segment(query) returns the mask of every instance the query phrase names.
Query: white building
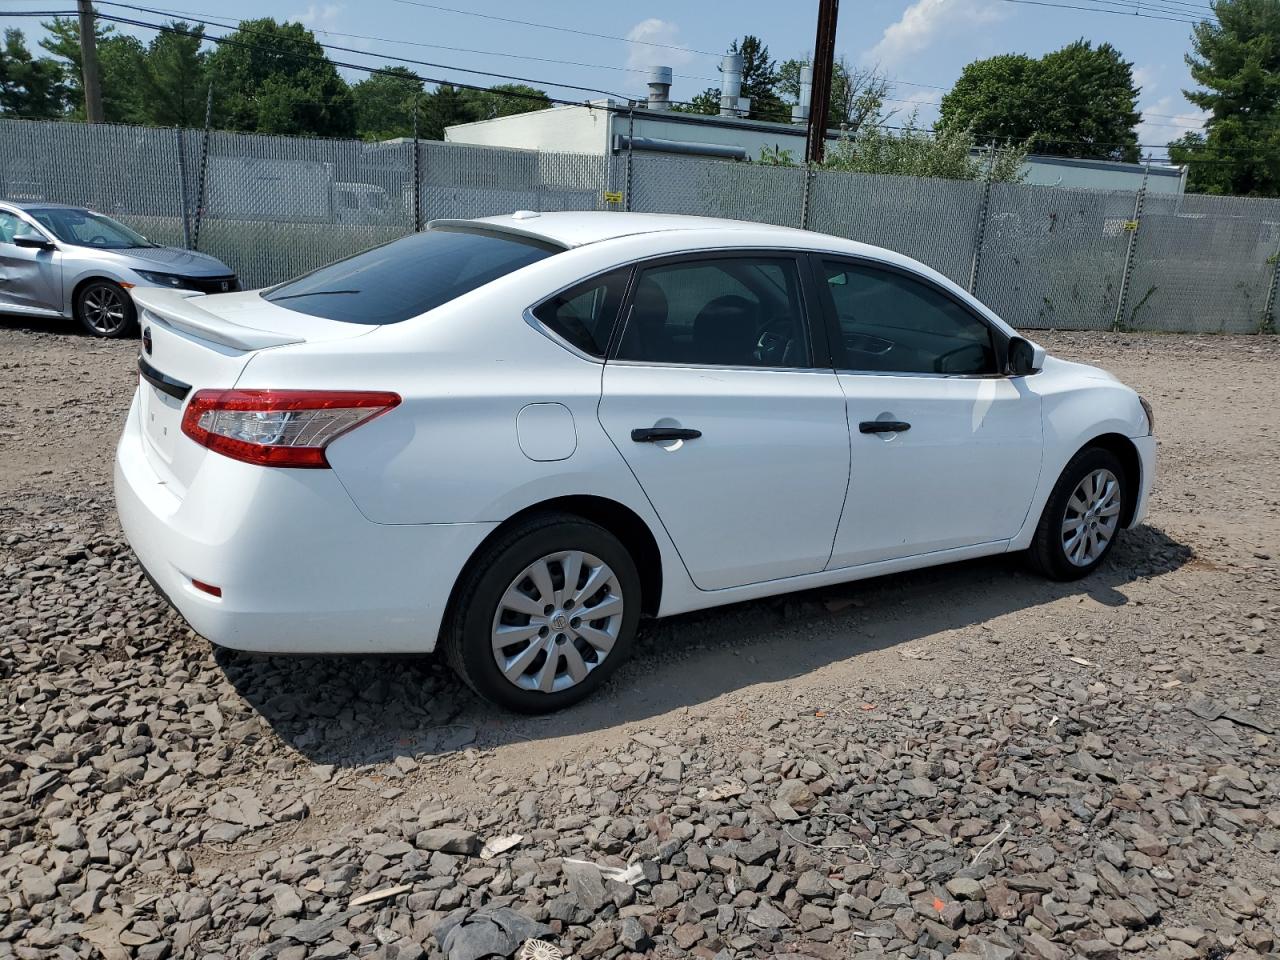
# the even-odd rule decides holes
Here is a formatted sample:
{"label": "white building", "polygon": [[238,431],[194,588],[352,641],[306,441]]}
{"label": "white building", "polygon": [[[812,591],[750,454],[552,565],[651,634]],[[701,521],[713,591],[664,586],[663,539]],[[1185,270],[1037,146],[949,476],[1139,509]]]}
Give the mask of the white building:
{"label": "white building", "polygon": [[[738,160],[759,160],[762,151],[787,151],[796,162],[804,161],[808,91],[802,86],[801,104],[793,108],[793,124],[742,119],[746,104],[733,91],[732,57],[727,57],[723,71],[726,77],[720,117],[670,111],[669,105],[670,68],[652,68],[649,100],[633,106],[608,99],[588,105],[559,106],[537,111],[447,127],[444,138],[450,142],[554,152],[606,155],[632,151]],[[1186,168],[1159,164],[1137,164],[1032,155],[1026,159],[1023,182],[1035,185],[1137,190],[1146,174],[1148,192],[1181,194],[1185,187]],[[839,131],[828,131],[830,141],[839,138]]]}

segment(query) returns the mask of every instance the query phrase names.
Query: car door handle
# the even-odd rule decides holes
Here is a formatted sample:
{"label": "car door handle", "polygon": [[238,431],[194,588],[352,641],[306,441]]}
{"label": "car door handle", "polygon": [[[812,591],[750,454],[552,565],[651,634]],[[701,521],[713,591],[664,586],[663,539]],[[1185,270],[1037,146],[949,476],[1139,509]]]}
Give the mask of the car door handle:
{"label": "car door handle", "polygon": [[646,443],[696,439],[702,436],[701,431],[696,429],[659,427],[637,428],[631,431],[631,439],[636,442]]}
{"label": "car door handle", "polygon": [[900,433],[910,429],[911,424],[903,421],[880,421],[862,421],[859,425],[859,431],[864,434],[881,433]]}

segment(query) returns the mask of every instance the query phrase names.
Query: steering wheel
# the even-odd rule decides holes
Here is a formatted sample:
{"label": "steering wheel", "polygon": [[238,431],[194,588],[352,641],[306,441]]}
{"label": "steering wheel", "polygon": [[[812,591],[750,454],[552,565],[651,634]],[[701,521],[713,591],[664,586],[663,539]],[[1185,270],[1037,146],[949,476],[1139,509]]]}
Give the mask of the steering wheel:
{"label": "steering wheel", "polygon": [[89,238],[87,242],[93,245],[105,246],[110,241],[104,236],[99,234]]}
{"label": "steering wheel", "polygon": [[759,365],[773,367],[785,365],[786,352],[793,339],[788,335],[790,329],[778,330],[774,326],[789,326],[786,321],[776,321],[767,325],[758,338],[754,351],[754,357]]}

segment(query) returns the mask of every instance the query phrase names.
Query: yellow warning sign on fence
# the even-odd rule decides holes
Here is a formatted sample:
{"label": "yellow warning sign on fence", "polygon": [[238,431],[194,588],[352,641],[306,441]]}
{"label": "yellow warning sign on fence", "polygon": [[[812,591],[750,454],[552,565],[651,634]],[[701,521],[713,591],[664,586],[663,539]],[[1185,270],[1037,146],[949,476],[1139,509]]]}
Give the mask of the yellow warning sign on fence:
{"label": "yellow warning sign on fence", "polygon": [[603,194],[603,198],[606,203],[615,204],[621,204],[623,201],[623,193],[620,191],[605,191]]}

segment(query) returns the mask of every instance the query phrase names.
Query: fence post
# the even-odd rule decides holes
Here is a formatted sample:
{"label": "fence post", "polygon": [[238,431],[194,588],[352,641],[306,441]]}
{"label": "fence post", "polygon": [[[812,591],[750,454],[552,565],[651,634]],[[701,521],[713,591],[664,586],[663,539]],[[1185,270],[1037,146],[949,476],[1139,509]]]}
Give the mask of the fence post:
{"label": "fence post", "polygon": [[987,174],[984,180],[983,191],[975,226],[974,239],[974,246],[968,290],[971,295],[976,295],[976,286],[979,273],[982,247],[984,240],[995,160],[995,145],[994,140],[989,146],[989,152]]}
{"label": "fence post", "polygon": [[624,210],[628,212],[632,210],[633,155],[634,119],[634,106],[629,110],[628,139],[626,158],[624,205]]}
{"label": "fence post", "polygon": [[805,230],[809,229],[811,184],[816,172],[812,165],[806,164],[803,169],[804,176],[801,203],[800,228]]}
{"label": "fence post", "polygon": [[422,228],[421,205],[421,146],[419,136],[419,96],[415,92],[413,124],[413,155],[412,159],[414,218],[414,233],[421,232]]}
{"label": "fence post", "polygon": [[197,191],[197,199],[191,245],[192,249],[199,250],[199,237],[204,214],[204,208],[206,196],[207,174],[207,168],[211,131],[212,89],[212,82],[210,82],[207,93],[206,112],[199,168],[199,177]]}
{"label": "fence post", "polygon": [[1123,329],[1123,315],[1126,305],[1131,272],[1136,249],[1137,239],[1145,197],[1150,166],[1150,158],[1148,158],[1142,182],[1136,195],[1133,219],[1127,224],[1129,236],[1115,315],[1111,328],[1113,332]]}
{"label": "fence post", "polygon": [[185,249],[191,250],[191,235],[189,214],[184,139],[183,129],[179,126],[175,126],[178,163],[178,181],[180,196],[182,224],[183,244]]}
{"label": "fence post", "polygon": [[1277,330],[1273,312],[1275,308],[1278,282],[1280,282],[1280,245],[1278,245],[1276,253],[1269,259],[1273,269],[1261,321],[1258,330],[1259,334],[1275,334]]}

